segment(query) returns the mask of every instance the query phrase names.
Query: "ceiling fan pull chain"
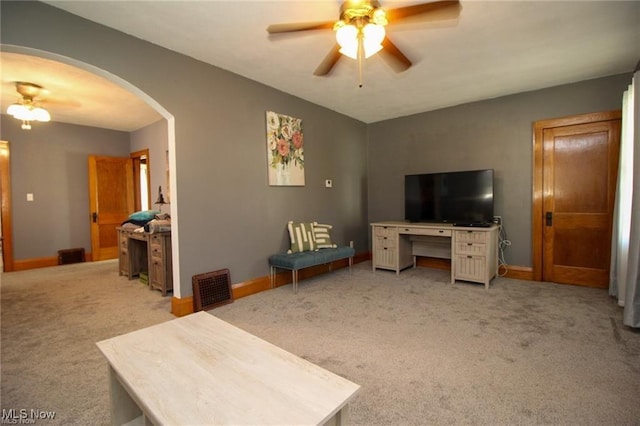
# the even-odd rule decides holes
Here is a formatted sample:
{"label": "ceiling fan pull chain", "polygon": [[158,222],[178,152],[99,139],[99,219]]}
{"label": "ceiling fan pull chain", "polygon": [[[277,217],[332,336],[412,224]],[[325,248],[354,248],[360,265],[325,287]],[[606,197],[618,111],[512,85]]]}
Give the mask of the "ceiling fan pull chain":
{"label": "ceiling fan pull chain", "polygon": [[362,72],[364,55],[363,34],[362,29],[359,29],[358,36],[358,50],[357,54],[358,58],[358,62],[359,84],[359,88],[363,88],[363,83]]}

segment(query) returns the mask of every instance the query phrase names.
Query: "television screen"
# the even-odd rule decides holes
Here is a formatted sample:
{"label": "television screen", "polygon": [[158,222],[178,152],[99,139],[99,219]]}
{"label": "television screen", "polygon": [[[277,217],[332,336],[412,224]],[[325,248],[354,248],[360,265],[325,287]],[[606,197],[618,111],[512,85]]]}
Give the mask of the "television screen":
{"label": "television screen", "polygon": [[493,193],[494,171],[491,169],[481,170],[409,175],[405,175],[405,219],[412,222],[427,222],[450,223],[464,225],[484,224],[492,222],[493,216]]}

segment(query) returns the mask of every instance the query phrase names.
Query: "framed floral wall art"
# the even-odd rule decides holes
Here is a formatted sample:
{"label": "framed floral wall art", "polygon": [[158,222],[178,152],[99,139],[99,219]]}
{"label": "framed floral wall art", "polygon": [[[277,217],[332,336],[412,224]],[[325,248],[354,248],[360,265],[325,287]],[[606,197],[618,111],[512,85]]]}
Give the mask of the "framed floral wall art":
{"label": "framed floral wall art", "polygon": [[302,128],[302,120],[300,119],[276,113],[268,110],[266,114],[267,148],[268,170],[269,185],[274,186],[305,186],[304,163],[304,140]]}

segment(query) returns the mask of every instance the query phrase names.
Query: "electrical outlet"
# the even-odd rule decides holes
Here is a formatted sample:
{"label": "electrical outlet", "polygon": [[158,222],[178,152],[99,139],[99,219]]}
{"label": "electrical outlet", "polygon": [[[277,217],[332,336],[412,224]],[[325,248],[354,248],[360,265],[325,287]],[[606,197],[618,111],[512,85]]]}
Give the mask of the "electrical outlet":
{"label": "electrical outlet", "polygon": [[493,222],[498,225],[501,225],[502,223],[502,217],[500,216],[494,216],[493,218]]}

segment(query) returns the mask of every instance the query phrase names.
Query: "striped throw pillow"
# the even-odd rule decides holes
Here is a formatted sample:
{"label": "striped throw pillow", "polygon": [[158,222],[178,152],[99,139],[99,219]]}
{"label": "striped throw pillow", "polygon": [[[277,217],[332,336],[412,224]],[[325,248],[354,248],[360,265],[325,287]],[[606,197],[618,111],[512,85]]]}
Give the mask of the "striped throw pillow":
{"label": "striped throw pillow", "polygon": [[328,248],[335,248],[338,246],[332,243],[331,238],[330,232],[332,228],[332,225],[324,224],[319,224],[315,221],[313,229],[317,249]]}
{"label": "striped throw pillow", "polygon": [[287,253],[293,253],[316,250],[315,240],[313,234],[313,223],[298,223],[291,221],[288,224],[288,228],[291,246]]}

